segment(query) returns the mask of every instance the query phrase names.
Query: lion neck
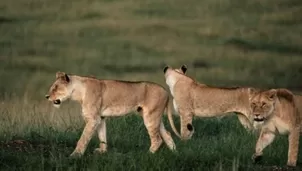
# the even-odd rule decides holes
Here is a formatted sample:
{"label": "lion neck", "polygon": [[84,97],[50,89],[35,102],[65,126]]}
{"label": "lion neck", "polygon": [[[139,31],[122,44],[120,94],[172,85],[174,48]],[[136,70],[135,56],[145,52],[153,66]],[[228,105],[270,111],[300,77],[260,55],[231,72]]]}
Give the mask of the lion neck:
{"label": "lion neck", "polygon": [[80,103],[82,102],[85,94],[86,89],[85,88],[84,84],[79,76],[70,76],[71,78],[71,85],[72,83],[71,87],[72,91],[71,89],[71,97],[70,95],[71,100],[78,101]]}
{"label": "lion neck", "polygon": [[272,109],[268,112],[270,114],[266,116],[266,120],[265,123],[266,123],[277,117],[283,117],[281,116],[283,112],[282,113],[281,105],[280,101],[277,99],[274,105],[274,108],[270,108]]}
{"label": "lion neck", "polygon": [[167,75],[166,78],[166,84],[169,86],[170,90],[171,93],[174,98],[174,91],[175,87],[178,82],[182,82],[184,81],[189,84],[190,81],[192,81],[192,79],[184,75],[172,73],[171,73]]}
{"label": "lion neck", "polygon": [[166,84],[169,86],[172,96],[174,96],[174,87],[178,80],[178,78],[171,74],[169,74],[166,79]]}

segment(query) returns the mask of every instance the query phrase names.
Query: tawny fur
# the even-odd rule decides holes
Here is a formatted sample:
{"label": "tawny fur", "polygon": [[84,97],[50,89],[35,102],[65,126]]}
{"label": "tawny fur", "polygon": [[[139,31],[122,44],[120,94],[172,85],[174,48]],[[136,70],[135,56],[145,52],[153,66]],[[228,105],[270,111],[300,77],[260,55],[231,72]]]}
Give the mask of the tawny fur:
{"label": "tawny fur", "polygon": [[256,161],[263,155],[263,150],[274,141],[276,134],[288,134],[289,147],[288,148],[288,157],[287,166],[296,166],[297,159],[298,155],[299,143],[299,139],[301,124],[301,114],[296,106],[296,97],[289,90],[285,89],[272,89],[270,90],[256,92],[251,99],[251,106],[256,128],[260,129],[260,135],[256,145],[255,152],[253,156],[253,160]]}
{"label": "tawny fur", "polygon": [[71,99],[80,103],[82,108],[82,115],[86,123],[85,127],[74,151],[70,156],[80,156],[84,153],[89,142],[96,130],[100,141],[100,147],[95,150],[102,153],[107,151],[106,125],[105,121],[106,117],[119,116],[125,115],[134,111],[138,111],[142,117],[150,138],[151,144],[149,151],[153,153],[156,152],[162,143],[162,138],[171,150],[175,150],[175,144],[169,132],[165,128],[162,120],[162,116],[165,110],[171,113],[169,105],[169,93],[162,87],[156,83],[148,82],[133,82],[113,80],[100,80],[93,77],[85,77],[74,75],[68,75],[62,72],[57,72],[55,81],[49,91],[49,94],[45,96],[57,106],[67,99]]}
{"label": "tawny fur", "polygon": [[[299,113],[301,117],[301,126],[302,124],[302,95],[300,95],[294,94],[295,102],[296,106],[298,109]],[[301,132],[299,133],[302,133],[302,125],[301,128]]]}
{"label": "tawny fur", "polygon": [[[191,78],[185,75],[187,68],[184,64],[180,69],[174,69],[167,66],[164,70],[166,83],[169,87],[169,89],[173,97],[173,103],[175,110],[179,113],[181,121],[181,135],[173,129],[173,130],[180,138],[185,139],[190,139],[193,134],[194,130],[192,124],[193,116],[202,117],[217,117],[226,115],[232,112],[236,113],[240,122],[246,129],[251,130],[253,129],[252,123],[253,121],[250,114],[251,113],[250,104],[250,94],[251,88],[225,88],[211,87],[197,82]],[[172,128],[175,127],[172,119],[171,124]]]}

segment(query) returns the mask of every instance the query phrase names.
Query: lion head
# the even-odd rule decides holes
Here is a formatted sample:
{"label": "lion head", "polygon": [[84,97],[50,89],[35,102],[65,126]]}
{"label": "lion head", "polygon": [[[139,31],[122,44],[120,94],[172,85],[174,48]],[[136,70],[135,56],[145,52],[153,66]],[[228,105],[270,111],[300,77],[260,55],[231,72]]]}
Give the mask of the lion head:
{"label": "lion head", "polygon": [[57,72],[56,75],[56,79],[54,83],[51,86],[49,90],[49,93],[46,95],[45,96],[49,101],[53,102],[53,103],[55,107],[59,107],[62,102],[70,98],[70,97],[72,93],[72,89],[69,76],[66,73],[62,72]]}
{"label": "lion head", "polygon": [[182,65],[180,68],[174,69],[168,66],[165,66],[163,71],[164,71],[165,74],[168,70],[171,70],[169,69],[173,70],[178,73],[185,75],[187,70],[187,66],[186,65]]}
{"label": "lion head", "polygon": [[252,97],[250,102],[253,117],[255,122],[259,122],[259,123],[263,122],[271,117],[275,108],[275,104],[277,99],[277,90],[275,89],[270,89],[270,90],[255,92],[255,93]]}

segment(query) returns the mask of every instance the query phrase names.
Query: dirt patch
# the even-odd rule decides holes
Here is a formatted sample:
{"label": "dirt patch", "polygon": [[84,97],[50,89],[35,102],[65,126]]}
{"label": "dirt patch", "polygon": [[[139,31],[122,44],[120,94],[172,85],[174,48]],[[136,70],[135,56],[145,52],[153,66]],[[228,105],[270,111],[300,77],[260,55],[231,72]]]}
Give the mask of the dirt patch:
{"label": "dirt patch", "polygon": [[40,150],[44,151],[49,150],[51,149],[51,145],[48,144],[36,143],[25,140],[17,139],[19,140],[12,140],[7,142],[1,141],[0,144],[0,148],[12,151],[25,152],[35,151],[37,150],[41,151]]}

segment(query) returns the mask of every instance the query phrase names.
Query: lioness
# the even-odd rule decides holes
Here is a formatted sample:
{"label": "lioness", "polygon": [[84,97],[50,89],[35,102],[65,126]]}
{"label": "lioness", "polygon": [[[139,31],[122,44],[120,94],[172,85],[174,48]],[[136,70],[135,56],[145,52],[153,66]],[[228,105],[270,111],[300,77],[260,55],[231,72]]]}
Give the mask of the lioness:
{"label": "lioness", "polygon": [[295,100],[295,96],[289,90],[285,89],[271,89],[265,91],[255,92],[251,99],[251,104],[252,112],[254,120],[257,124],[257,127],[261,129],[260,135],[256,145],[255,152],[252,158],[256,163],[262,157],[264,148],[265,148],[272,143],[277,133],[282,134],[289,134],[288,138],[289,144],[288,153],[288,157],[287,166],[296,166],[299,144],[299,139],[301,123],[301,116],[296,106]]}
{"label": "lioness", "polygon": [[[181,121],[181,135],[173,129],[176,135],[185,140],[190,139],[194,132],[194,129],[192,125],[192,120],[193,116],[206,117],[216,117],[224,115],[227,113],[233,112],[237,114],[239,120],[244,127],[249,130],[253,129],[250,105],[250,88],[223,88],[211,87],[204,84],[199,83],[195,81],[191,78],[185,75],[187,68],[184,64],[180,70],[171,68],[172,67],[166,66],[164,69],[166,83],[169,87],[171,93],[173,97],[173,103],[175,110],[179,113]],[[170,123],[172,127],[175,127],[173,120]]]}
{"label": "lioness", "polygon": [[163,112],[167,109],[167,113],[171,113],[170,105],[168,105],[169,97],[169,93],[162,87],[156,83],[148,82],[135,82],[112,80],[100,80],[95,78],[72,75],[68,75],[63,72],[57,72],[55,81],[50,88],[49,92],[46,96],[47,99],[52,102],[55,106],[59,106],[62,102],[68,99],[74,100],[80,103],[82,108],[82,115],[86,123],[85,127],[74,151],[70,156],[75,157],[81,156],[85,151],[87,146],[95,131],[97,130],[100,142],[100,146],[94,151],[102,153],[107,151],[106,126],[105,118],[112,116],[122,116],[135,110],[141,114],[151,140],[151,144],[149,151],[152,153],[156,152],[162,143],[162,138],[171,150],[175,150],[175,144],[169,132],[165,128],[162,119]]}

